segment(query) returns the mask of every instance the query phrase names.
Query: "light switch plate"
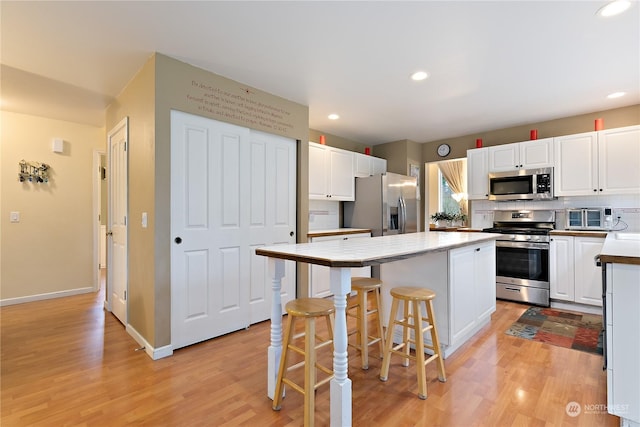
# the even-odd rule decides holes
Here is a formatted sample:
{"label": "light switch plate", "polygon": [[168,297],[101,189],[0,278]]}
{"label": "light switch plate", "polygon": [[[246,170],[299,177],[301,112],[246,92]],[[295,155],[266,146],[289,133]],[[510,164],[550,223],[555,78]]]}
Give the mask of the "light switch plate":
{"label": "light switch plate", "polygon": [[143,212],[141,222],[142,228],[147,228],[148,223],[148,219],[147,212]]}
{"label": "light switch plate", "polygon": [[13,223],[19,223],[20,221],[20,212],[16,211],[12,211],[11,213],[10,211],[10,222]]}

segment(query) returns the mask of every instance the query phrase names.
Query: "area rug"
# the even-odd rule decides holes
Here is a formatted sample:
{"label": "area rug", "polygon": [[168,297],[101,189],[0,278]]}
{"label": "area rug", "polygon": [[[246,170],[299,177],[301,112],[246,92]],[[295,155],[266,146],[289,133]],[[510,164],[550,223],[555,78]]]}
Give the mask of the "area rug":
{"label": "area rug", "polygon": [[522,315],[505,333],[517,337],[546,343],[562,347],[574,349],[597,354],[603,354],[602,329],[602,316],[598,315],[559,310],[554,308],[530,307]]}

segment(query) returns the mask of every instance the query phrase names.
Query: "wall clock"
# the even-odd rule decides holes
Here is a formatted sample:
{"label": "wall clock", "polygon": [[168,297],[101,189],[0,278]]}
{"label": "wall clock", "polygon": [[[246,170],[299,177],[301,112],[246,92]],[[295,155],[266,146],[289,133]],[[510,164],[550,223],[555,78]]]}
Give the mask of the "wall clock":
{"label": "wall clock", "polygon": [[449,145],[447,144],[442,144],[438,146],[437,151],[438,155],[441,157],[445,157],[450,153],[451,149]]}

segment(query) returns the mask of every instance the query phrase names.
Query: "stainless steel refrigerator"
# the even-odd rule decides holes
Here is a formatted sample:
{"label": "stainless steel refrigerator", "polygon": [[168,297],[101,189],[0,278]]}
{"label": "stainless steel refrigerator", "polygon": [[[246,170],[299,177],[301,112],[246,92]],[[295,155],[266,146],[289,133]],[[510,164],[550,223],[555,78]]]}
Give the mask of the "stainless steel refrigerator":
{"label": "stainless steel refrigerator", "polygon": [[345,227],[372,229],[372,236],[376,236],[418,232],[418,225],[417,178],[391,173],[385,173],[368,177],[356,178],[355,185],[355,202],[344,202],[343,221]]}

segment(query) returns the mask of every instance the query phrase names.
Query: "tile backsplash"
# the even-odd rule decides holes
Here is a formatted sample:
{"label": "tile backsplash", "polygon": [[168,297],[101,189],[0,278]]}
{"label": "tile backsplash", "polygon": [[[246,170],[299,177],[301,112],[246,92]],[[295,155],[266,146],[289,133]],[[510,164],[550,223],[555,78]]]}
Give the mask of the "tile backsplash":
{"label": "tile backsplash", "polygon": [[340,202],[336,201],[313,200],[309,200],[309,231],[325,230],[330,229],[335,229],[339,228],[340,218],[339,220]]}
{"label": "tile backsplash", "polygon": [[[640,194],[632,194],[628,195],[613,195],[607,196],[603,195],[589,196],[559,197],[555,200],[543,201],[513,201],[499,202],[484,200],[475,200],[470,202],[471,228],[487,228],[493,226],[493,211],[498,210],[550,210],[563,211],[568,208],[601,207],[609,207],[613,208],[614,230],[640,231]],[[557,224],[557,228],[564,228],[564,224]],[[619,215],[620,221],[616,220]]]}

